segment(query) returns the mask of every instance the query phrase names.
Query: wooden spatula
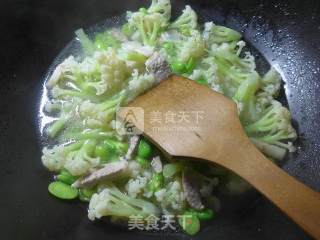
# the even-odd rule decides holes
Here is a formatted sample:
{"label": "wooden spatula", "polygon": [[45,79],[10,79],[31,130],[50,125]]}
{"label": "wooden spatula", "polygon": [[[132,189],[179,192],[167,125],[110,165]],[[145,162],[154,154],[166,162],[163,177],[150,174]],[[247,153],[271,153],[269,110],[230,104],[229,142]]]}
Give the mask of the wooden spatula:
{"label": "wooden spatula", "polygon": [[[320,240],[320,194],[307,187],[286,173],[269,160],[254,146],[246,135],[240,122],[238,116],[236,104],[222,95],[183,77],[171,76],[153,89],[130,103],[128,107],[141,107],[144,111],[144,121],[138,119],[135,123],[136,127],[142,130],[143,134],[170,156],[175,158],[184,157],[190,157],[194,160],[203,160],[220,165],[236,173],[248,182],[270,200],[313,237]],[[125,119],[125,113],[120,111],[120,117]]]}

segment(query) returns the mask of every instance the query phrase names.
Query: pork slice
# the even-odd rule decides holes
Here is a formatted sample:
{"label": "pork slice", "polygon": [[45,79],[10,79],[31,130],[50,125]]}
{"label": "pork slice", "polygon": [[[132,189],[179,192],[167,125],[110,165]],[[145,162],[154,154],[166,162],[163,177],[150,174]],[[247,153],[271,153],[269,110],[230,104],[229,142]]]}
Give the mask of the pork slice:
{"label": "pork slice", "polygon": [[182,184],[186,199],[190,206],[195,209],[200,210],[204,208],[204,206],[202,203],[201,198],[198,181],[196,178],[195,174],[194,176],[190,171],[185,171],[182,175]]}
{"label": "pork slice", "polygon": [[163,169],[162,163],[160,157],[161,156],[157,156],[153,157],[153,158],[151,162],[151,165],[153,169],[156,173],[161,173]]}
{"label": "pork slice", "polygon": [[79,179],[71,185],[76,188],[83,187],[87,187],[92,186],[97,183],[111,178],[117,175],[122,174],[126,172],[128,168],[128,162],[124,160],[120,160],[120,161],[106,164],[103,168],[97,170],[86,176]]}
{"label": "pork slice", "polygon": [[155,51],[145,63],[147,71],[153,74],[154,74],[155,78],[157,82],[158,83],[167,78],[172,74],[169,64],[166,59],[163,55]]}
{"label": "pork slice", "polygon": [[130,160],[132,157],[132,156],[135,152],[139,143],[140,139],[140,135],[135,135],[131,137],[129,143],[129,147],[127,152],[125,156],[126,159]]}

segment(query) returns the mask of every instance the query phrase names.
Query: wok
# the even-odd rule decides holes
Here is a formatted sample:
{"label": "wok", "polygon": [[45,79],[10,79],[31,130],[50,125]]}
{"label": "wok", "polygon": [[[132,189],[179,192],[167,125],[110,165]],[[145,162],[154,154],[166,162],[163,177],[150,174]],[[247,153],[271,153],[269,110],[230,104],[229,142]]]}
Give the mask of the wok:
{"label": "wok", "polygon": [[[49,196],[47,189],[50,176],[40,163],[41,149],[39,142],[39,125],[38,112],[43,80],[51,63],[65,45],[73,39],[73,31],[80,27],[86,28],[115,15],[121,14],[126,10],[133,10],[143,5],[147,5],[149,1],[103,1],[93,0],[89,1],[61,0],[52,1],[13,0],[0,2],[0,83],[0,188],[1,194],[0,201],[1,211],[0,222],[2,239],[80,239],[189,239],[190,237],[178,232],[174,233],[130,232],[125,228],[103,222],[92,223],[86,218],[86,204],[60,201]],[[320,156],[320,26],[320,1],[245,0],[241,1],[230,0],[172,1],[173,11],[176,16],[185,4],[193,5],[201,20],[209,20],[242,31],[245,40],[250,43],[251,47],[261,53],[259,66],[262,70],[266,68],[263,58],[280,71],[285,82],[283,100],[287,99],[299,136],[297,143],[298,151],[288,156],[283,168],[293,176],[316,190],[320,191]],[[299,240],[310,239],[304,232],[274,206],[254,190],[240,197],[223,199],[223,209],[210,224],[203,226],[201,232],[191,239],[247,239]]]}

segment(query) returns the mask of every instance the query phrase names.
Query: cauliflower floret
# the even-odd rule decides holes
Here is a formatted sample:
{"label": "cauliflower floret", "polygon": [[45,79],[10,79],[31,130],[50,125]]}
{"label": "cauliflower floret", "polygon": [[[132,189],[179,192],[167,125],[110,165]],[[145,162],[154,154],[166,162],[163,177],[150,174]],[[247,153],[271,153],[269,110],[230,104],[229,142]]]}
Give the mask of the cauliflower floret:
{"label": "cauliflower floret", "polygon": [[168,21],[170,20],[171,14],[171,5],[170,0],[152,0],[152,2],[150,6],[147,10],[147,12],[152,14],[153,13],[158,13],[162,14],[164,18]]}
{"label": "cauliflower floret", "polygon": [[154,194],[156,198],[156,199],[158,202],[162,202],[165,196],[166,190],[167,189],[161,189],[157,191],[154,193]]}
{"label": "cauliflower floret", "polygon": [[129,28],[133,29],[138,31],[132,31],[134,32],[131,37],[133,39],[138,39],[142,41],[144,45],[149,45],[153,46],[157,43],[159,34],[168,26],[171,14],[171,6],[170,1],[166,0],[153,0],[151,6],[147,9],[142,8],[139,12],[127,12],[127,17]]}
{"label": "cauliflower floret", "polygon": [[43,148],[42,152],[43,154],[41,160],[42,158],[42,162],[46,168],[47,168],[51,171],[56,171],[60,170],[63,166],[65,162],[65,154],[63,150],[63,146],[59,145],[54,147],[51,149],[46,148],[48,147]]}
{"label": "cauliflower floret", "polygon": [[121,48],[118,49],[118,57],[125,61],[127,65],[131,72],[134,69],[138,69],[140,73],[145,71],[145,63],[148,58],[152,55],[154,51],[154,47],[143,45],[140,42],[136,41],[129,41],[122,43]]}
{"label": "cauliflower floret", "polygon": [[129,161],[128,168],[129,168],[130,176],[133,178],[137,177],[139,174],[141,170],[141,166],[135,161]]}
{"label": "cauliflower floret", "polygon": [[79,156],[77,152],[73,152],[68,155],[66,162],[64,166],[72,175],[77,176],[85,174],[90,169],[91,165],[91,164],[80,156]]}
{"label": "cauliflower floret", "polygon": [[119,189],[114,186],[107,186],[99,193],[93,195],[89,203],[88,216],[90,220],[94,220],[96,218],[100,218],[103,216],[108,216],[129,217],[133,215],[149,216],[151,215],[158,216],[160,212],[158,208],[153,204],[145,200],[131,197],[119,191]]}
{"label": "cauliflower floret", "polygon": [[64,60],[61,64],[58,65],[47,82],[46,83],[46,87],[51,88],[57,84],[64,76],[66,74],[75,71],[73,70],[77,67],[78,63],[74,58],[73,56],[69,56],[68,58]]}
{"label": "cauliflower floret", "polygon": [[193,9],[188,5],[186,5],[186,6],[182,13],[169,27],[169,28],[173,29],[177,29],[183,34],[188,35],[190,34],[192,30],[196,29],[198,25],[197,20],[197,15]]}
{"label": "cauliflower floret", "polygon": [[103,94],[108,91],[111,91],[115,89],[120,87],[129,75],[129,71],[126,65],[125,61],[118,58],[114,49],[110,48],[106,51],[102,51],[96,52],[95,51],[94,58],[97,62],[97,63],[100,68],[101,77],[100,81],[89,81],[85,84],[92,87],[96,89],[96,94],[99,95]]}
{"label": "cauliflower floret", "polygon": [[89,204],[88,213],[88,218],[93,221],[95,218],[99,219],[106,214],[105,213],[105,212],[108,206],[109,191],[108,189],[105,189],[98,194],[97,193],[92,196]]}
{"label": "cauliflower floret", "polygon": [[219,43],[237,41],[241,38],[241,34],[234,30],[223,26],[220,26],[216,25],[212,22],[205,22],[204,27],[203,36],[206,41],[208,46],[215,43]]}
{"label": "cauliflower floret", "polygon": [[71,143],[73,144],[63,145],[57,145],[52,148],[53,149],[46,148],[48,147],[43,148],[43,153],[42,158],[41,158],[44,165],[46,167],[51,171],[57,171],[62,169],[65,163],[67,155],[71,152],[80,149],[83,143],[81,142]]}
{"label": "cauliflower floret", "polygon": [[128,85],[128,91],[127,102],[129,102],[144,92],[149,89],[155,84],[156,80],[153,74],[149,74],[147,73],[140,75],[139,74],[137,70],[134,70],[132,74],[132,77]]}
{"label": "cauliflower floret", "polygon": [[94,140],[87,140],[78,151],[73,151],[68,154],[66,160],[64,167],[66,169],[73,175],[75,176],[79,176],[87,173],[90,169],[95,167],[99,165],[100,159],[98,158],[91,157],[96,145],[96,141]]}
{"label": "cauliflower floret", "polygon": [[203,78],[204,78],[210,87],[212,89],[218,92],[223,93],[223,88],[222,79],[217,76],[217,67],[214,62],[214,58],[212,57],[207,57],[202,60],[199,68],[194,69],[192,73],[187,77],[193,80],[199,80]]}
{"label": "cauliflower floret", "polygon": [[181,42],[182,43],[178,45],[179,50],[178,53],[178,58],[181,62],[185,63],[191,58],[198,58],[202,56],[205,52],[205,43],[199,31],[195,30],[191,30],[191,36]]}
{"label": "cauliflower floret", "polygon": [[262,80],[262,87],[261,87],[263,91],[258,95],[261,97],[265,97],[270,96],[271,98],[278,95],[280,89],[281,81],[281,77],[279,73],[272,67],[263,77]]}
{"label": "cauliflower floret", "polygon": [[126,185],[125,187],[127,191],[129,196],[135,198],[136,198],[138,194],[142,193],[143,189],[146,187],[148,180],[146,177],[138,176],[134,179],[130,179]]}
{"label": "cauliflower floret", "polygon": [[83,101],[79,107],[79,113],[82,118],[85,119],[87,124],[92,124],[88,127],[101,127],[109,125],[111,121],[114,117],[116,111],[118,107],[121,103],[124,97],[124,92],[121,92],[121,93],[111,99],[109,99],[103,102],[99,103],[92,103],[91,101],[87,100]]}
{"label": "cauliflower floret", "polygon": [[[109,93],[122,87],[129,74],[129,69],[126,64],[126,62],[120,59],[117,55],[115,50],[111,48],[105,51],[98,51],[94,53],[93,57],[87,57],[80,63],[76,62],[72,55],[58,66],[47,83],[47,87],[52,88],[52,94],[55,99],[61,96],[84,97],[90,94],[90,90],[91,88],[95,89],[96,95],[101,95],[107,92]],[[57,85],[58,81],[63,78],[65,78],[70,81],[66,84],[67,88]]]}
{"label": "cauliflower floret", "polygon": [[154,50],[154,47],[150,46],[146,46],[141,44],[140,42],[136,41],[128,41],[123,43],[122,42],[121,49],[125,52],[131,52],[133,51],[145,56],[145,57],[149,57],[153,54]]}
{"label": "cauliflower floret", "polygon": [[185,204],[185,194],[184,194],[182,186],[179,181],[176,180],[176,181],[169,183],[165,189],[161,189],[159,190],[155,193],[156,199],[161,205],[162,209],[166,212],[169,212],[182,210]]}
{"label": "cauliflower floret", "polygon": [[156,45],[157,41],[158,41],[158,37],[162,30],[163,29],[167,27],[168,23],[165,17],[161,14],[156,12],[154,13],[146,14],[139,12],[128,12],[127,16],[128,20],[128,22],[132,27],[136,29],[139,34],[139,38],[143,43],[144,45],[148,45],[152,46]]}

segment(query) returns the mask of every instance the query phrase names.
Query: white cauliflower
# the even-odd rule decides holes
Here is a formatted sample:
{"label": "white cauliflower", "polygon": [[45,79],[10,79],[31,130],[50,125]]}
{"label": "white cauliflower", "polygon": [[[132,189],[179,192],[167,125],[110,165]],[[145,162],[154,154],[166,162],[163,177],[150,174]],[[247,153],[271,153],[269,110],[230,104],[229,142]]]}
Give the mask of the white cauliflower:
{"label": "white cauliflower", "polygon": [[108,126],[113,118],[124,97],[124,92],[121,92],[121,93],[111,99],[109,99],[103,102],[99,103],[94,103],[89,100],[87,100],[83,101],[79,107],[79,113],[82,118],[86,121],[85,123],[89,124],[88,127],[99,127]]}
{"label": "white cauliflower", "polygon": [[185,204],[185,197],[182,186],[180,182],[176,180],[177,181],[170,182],[167,186],[166,188],[158,190],[155,194],[156,198],[156,199],[160,204],[163,210],[169,212],[182,210]]}
{"label": "white cauliflower", "polygon": [[75,60],[73,56],[69,56],[69,57],[65,59],[62,63],[58,65],[47,82],[46,83],[46,87],[51,88],[57,84],[65,75],[74,72],[75,68],[78,66],[78,62]]}
{"label": "white cauliflower", "polygon": [[104,216],[111,216],[124,217],[128,218],[133,215],[149,216],[151,215],[158,216],[160,212],[158,208],[152,203],[142,199],[137,198],[133,198],[121,192],[117,187],[113,186],[108,186],[100,192],[93,195],[89,203],[88,216],[90,220],[98,219]]}
{"label": "white cauliflower", "polygon": [[128,90],[127,102],[129,102],[133,100],[135,98],[149,89],[155,84],[156,80],[153,74],[149,74],[147,73],[139,75],[139,74],[137,70],[134,70],[132,74],[131,80],[129,82],[128,87],[127,91]]}
{"label": "white cauliflower", "polygon": [[218,92],[223,93],[223,88],[222,79],[218,77],[217,72],[217,68],[214,61],[214,58],[209,56],[209,57],[203,59],[200,63],[199,67],[195,68],[192,73],[187,77],[193,80],[198,80],[203,79],[207,82],[211,89],[212,89]]}
{"label": "white cauliflower", "polygon": [[[75,96],[82,97],[87,95],[90,93],[89,89],[94,88],[96,95],[101,95],[107,92],[110,93],[115,90],[120,88],[122,86],[129,75],[129,70],[125,62],[118,57],[115,50],[110,48],[105,51],[98,51],[94,53],[93,57],[87,57],[80,63],[76,62],[72,55],[68,58],[56,68],[51,77],[47,83],[47,87],[53,88],[52,92],[54,97],[57,98],[60,96]],[[58,81],[64,78],[69,80],[68,89],[57,85]]]}
{"label": "white cauliflower", "polygon": [[166,190],[167,189],[161,189],[157,191],[154,193],[154,194],[156,198],[156,199],[158,202],[162,202],[165,196]]}
{"label": "white cauliflower", "polygon": [[142,169],[140,165],[141,164],[139,164],[135,161],[129,161],[128,163],[129,173],[130,171],[130,176],[133,178],[137,177],[140,173]]}
{"label": "white cauliflower", "polygon": [[168,26],[171,14],[171,3],[167,0],[153,0],[151,6],[147,9],[143,9],[142,11],[134,12],[127,12],[127,18],[129,26],[133,29],[138,31],[134,31],[134,35],[138,34],[138,36],[130,36],[134,39],[138,39],[143,42],[144,45],[154,46],[157,42],[159,36],[164,29]]}
{"label": "white cauliflower", "polygon": [[85,174],[91,169],[98,166],[101,159],[92,157],[92,154],[94,150],[96,145],[96,141],[92,140],[87,140],[82,146],[79,150],[70,152],[67,156],[66,161],[64,165],[64,168],[69,171],[72,175],[77,176],[79,176]]}
{"label": "white cauliflower", "polygon": [[80,149],[83,143],[84,142],[78,142],[67,145],[57,145],[50,149],[46,147],[42,149],[43,154],[41,160],[42,158],[42,162],[46,168],[47,167],[50,171],[58,171],[62,169],[65,163],[67,155],[71,152]]}
{"label": "white cauliflower", "polygon": [[136,198],[138,194],[142,193],[144,188],[145,188],[148,182],[148,179],[146,177],[138,176],[134,179],[130,179],[126,185],[125,187],[127,191],[129,196],[135,198]]}
{"label": "white cauliflower", "polygon": [[108,189],[104,189],[106,190],[103,190],[99,193],[95,193],[92,197],[89,204],[88,213],[88,218],[93,221],[94,220],[97,218],[98,219],[105,215],[105,210],[107,209],[108,205],[109,192]]}
{"label": "white cauliflower", "polygon": [[199,31],[195,30],[191,30],[191,36],[183,40],[177,44],[178,49],[178,58],[181,62],[185,63],[191,58],[198,58],[204,55],[205,51],[205,43]]}
{"label": "white cauliflower", "polygon": [[196,29],[198,26],[197,19],[197,15],[193,9],[188,5],[186,5],[186,6],[182,13],[169,27],[171,29],[176,29],[183,34],[190,35],[188,34],[192,34],[191,31]]}
{"label": "white cauliflower", "polygon": [[271,97],[277,96],[279,92],[281,83],[281,77],[279,73],[272,67],[263,77],[262,80],[262,88],[261,86],[262,92],[258,95],[261,97],[265,97],[270,96],[271,100],[273,98]]}
{"label": "white cauliflower", "polygon": [[128,41],[123,43],[122,42],[121,48],[118,49],[118,54],[119,58],[125,61],[127,65],[131,72],[133,69],[137,69],[141,72],[145,72],[145,63],[148,58],[152,55],[154,51],[154,47],[143,45],[140,42],[136,41]]}
{"label": "white cauliflower", "polygon": [[99,81],[92,81],[91,82],[89,78],[85,83],[85,85],[95,88],[97,95],[101,95],[108,91],[109,92],[122,86],[124,82],[127,78],[129,74],[129,71],[124,60],[119,59],[117,55],[115,50],[110,47],[107,51],[103,51],[95,52],[94,57],[93,57],[96,61],[99,67],[101,76]]}
{"label": "white cauliflower", "polygon": [[203,36],[208,46],[215,43],[232,42],[237,41],[241,38],[241,34],[238,32],[232,29],[222,26],[216,25],[212,22],[205,22],[204,27]]}
{"label": "white cauliflower", "polygon": [[63,146],[59,145],[58,146],[54,146],[52,149],[46,148],[48,147],[43,148],[42,153],[42,162],[46,168],[47,168],[51,171],[57,171],[61,169],[64,165],[66,158],[65,152],[63,150]]}

